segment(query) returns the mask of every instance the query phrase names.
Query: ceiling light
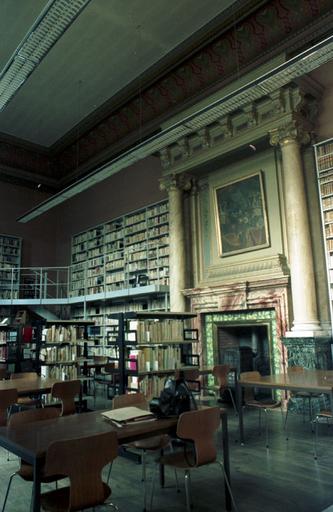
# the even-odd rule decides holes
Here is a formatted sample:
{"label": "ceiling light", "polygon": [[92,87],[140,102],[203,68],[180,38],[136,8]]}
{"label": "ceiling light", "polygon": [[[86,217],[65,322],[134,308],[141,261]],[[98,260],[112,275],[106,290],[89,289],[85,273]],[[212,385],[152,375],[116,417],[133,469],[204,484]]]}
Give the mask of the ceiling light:
{"label": "ceiling light", "polygon": [[29,221],[71,197],[114,174],[124,168],[152,154],[170,144],[177,141],[179,137],[190,133],[214,121],[220,117],[241,107],[248,103],[250,97],[252,101],[272,92],[287,84],[291,81],[315,69],[333,58],[333,35],[261,76],[200,110],[186,117],[180,121],[131,148],[108,163],[92,172],[50,198],[17,219],[20,222],[24,223]]}
{"label": "ceiling light", "polygon": [[2,111],[8,103],[54,45],[70,26],[77,17],[91,0],[50,0],[37,19],[0,73],[0,111]]}

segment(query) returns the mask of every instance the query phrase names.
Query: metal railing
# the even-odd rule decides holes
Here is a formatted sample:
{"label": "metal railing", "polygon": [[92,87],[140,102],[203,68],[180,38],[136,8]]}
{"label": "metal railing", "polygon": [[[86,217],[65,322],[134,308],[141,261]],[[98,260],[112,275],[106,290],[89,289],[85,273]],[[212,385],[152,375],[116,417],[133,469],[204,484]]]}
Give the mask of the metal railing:
{"label": "metal railing", "polygon": [[29,299],[63,299],[69,297],[69,287],[70,267],[13,267],[9,268],[0,268],[0,300]]}

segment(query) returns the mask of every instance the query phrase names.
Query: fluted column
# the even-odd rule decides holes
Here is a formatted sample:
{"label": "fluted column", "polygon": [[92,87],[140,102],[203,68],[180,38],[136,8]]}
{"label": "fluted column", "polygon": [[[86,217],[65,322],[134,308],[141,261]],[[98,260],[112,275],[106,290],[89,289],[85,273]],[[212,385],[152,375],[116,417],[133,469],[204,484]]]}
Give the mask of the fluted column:
{"label": "fluted column", "polygon": [[293,324],[290,335],[297,336],[312,336],[322,331],[318,318],[312,249],[308,211],[305,192],[305,187],[300,145],[304,138],[305,134],[298,131],[295,127],[271,130],[271,144],[280,146],[282,158],[286,221],[286,228],[287,232],[293,313]]}
{"label": "fluted column", "polygon": [[183,202],[183,191],[190,188],[191,184],[190,179],[184,175],[180,175],[161,179],[161,188],[168,191],[169,201],[169,267],[170,307],[171,311],[182,312],[186,311],[186,304],[184,295],[182,293],[186,286],[186,258],[185,235],[184,225]]}

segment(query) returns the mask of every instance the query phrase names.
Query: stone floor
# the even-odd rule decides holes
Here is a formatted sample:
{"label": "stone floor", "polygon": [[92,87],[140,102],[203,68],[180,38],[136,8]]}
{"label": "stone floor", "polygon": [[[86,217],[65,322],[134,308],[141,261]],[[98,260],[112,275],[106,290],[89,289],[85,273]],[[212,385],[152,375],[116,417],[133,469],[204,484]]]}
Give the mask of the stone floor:
{"label": "stone floor", "polygon": [[[313,436],[308,422],[303,423],[302,415],[290,414],[288,420],[288,442],[282,427],[281,414],[277,411],[270,412],[269,430],[270,448],[265,448],[265,436],[258,433],[258,418],[255,411],[245,412],[246,442],[244,446],[240,446],[238,439],[237,417],[230,408],[229,417],[230,451],[232,484],[236,501],[240,512],[322,512],[328,508],[327,512],[333,509],[329,508],[333,503],[333,430],[321,424],[318,449],[318,461],[313,458]],[[120,512],[140,512],[142,508],[141,466],[123,457],[117,457],[112,470],[112,500],[119,508]],[[215,512],[224,509],[224,489],[220,468],[216,465],[193,470],[192,483],[194,510],[201,512]],[[181,492],[177,495],[173,472],[166,470],[166,487],[161,490],[157,484],[155,489],[153,510],[157,512],[185,511],[185,494],[182,486]],[[18,477],[13,482],[6,509],[9,512],[28,512],[31,494],[31,484],[24,482]],[[0,449],[0,500],[3,500],[9,476],[18,466],[17,460],[12,454],[8,463],[6,451]],[[100,407],[111,407],[111,402],[106,402],[100,397],[96,404]],[[148,468],[148,475],[150,479],[154,466],[152,457]],[[110,507],[102,507],[98,510],[111,510]],[[104,473],[105,478],[107,473],[107,467]],[[180,474],[178,479],[183,483]],[[46,484],[43,489],[48,489]]]}

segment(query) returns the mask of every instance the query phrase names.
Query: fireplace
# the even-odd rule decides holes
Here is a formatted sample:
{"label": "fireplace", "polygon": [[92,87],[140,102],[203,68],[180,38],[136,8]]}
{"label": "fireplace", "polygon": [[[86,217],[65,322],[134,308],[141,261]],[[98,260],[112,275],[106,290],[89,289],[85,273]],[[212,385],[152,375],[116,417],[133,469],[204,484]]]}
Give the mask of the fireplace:
{"label": "fireplace", "polygon": [[269,339],[269,326],[266,324],[241,324],[239,325],[217,325],[216,354],[214,358],[218,364],[227,364],[237,369],[237,373],[249,371],[257,371],[262,375],[267,375],[271,373],[271,349]]}

